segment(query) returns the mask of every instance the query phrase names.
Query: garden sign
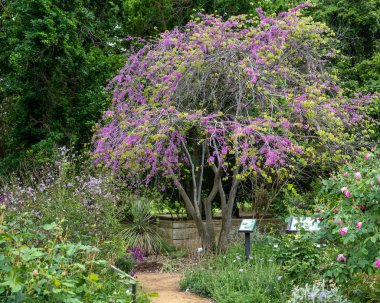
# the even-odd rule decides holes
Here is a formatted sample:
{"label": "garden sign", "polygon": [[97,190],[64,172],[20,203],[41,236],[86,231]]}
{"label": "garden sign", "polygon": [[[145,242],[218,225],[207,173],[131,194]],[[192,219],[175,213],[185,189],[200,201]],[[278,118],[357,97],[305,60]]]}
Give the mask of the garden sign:
{"label": "garden sign", "polygon": [[238,231],[240,232],[244,232],[245,234],[245,251],[246,259],[249,259],[251,246],[250,243],[250,233],[252,233],[255,227],[256,223],[256,219],[243,219],[241,223]]}

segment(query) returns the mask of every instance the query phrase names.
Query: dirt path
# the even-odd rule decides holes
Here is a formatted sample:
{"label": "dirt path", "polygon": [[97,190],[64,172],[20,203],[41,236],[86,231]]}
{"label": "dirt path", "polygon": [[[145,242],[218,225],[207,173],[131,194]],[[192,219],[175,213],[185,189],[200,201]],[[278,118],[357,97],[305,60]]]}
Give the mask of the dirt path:
{"label": "dirt path", "polygon": [[137,278],[140,283],[143,287],[145,291],[149,293],[154,292],[158,292],[158,297],[152,297],[152,303],[213,303],[209,299],[203,298],[196,295],[180,291],[179,286],[179,282],[182,275],[178,273],[138,273]]}

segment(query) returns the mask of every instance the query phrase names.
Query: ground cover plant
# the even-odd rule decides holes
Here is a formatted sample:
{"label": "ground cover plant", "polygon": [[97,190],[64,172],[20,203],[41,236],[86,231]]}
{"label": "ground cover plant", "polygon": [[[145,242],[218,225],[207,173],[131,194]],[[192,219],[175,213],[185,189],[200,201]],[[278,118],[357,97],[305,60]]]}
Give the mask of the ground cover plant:
{"label": "ground cover plant", "polygon": [[286,302],[286,297],[284,294],[288,293],[291,287],[291,283],[284,277],[280,267],[275,262],[272,251],[273,246],[268,245],[261,243],[256,243],[252,248],[252,255],[249,260],[245,260],[244,251],[242,246],[236,246],[229,249],[228,253],[220,255],[205,261],[199,266],[187,270],[181,283],[182,290],[188,289],[193,292],[210,297],[214,300],[219,303],[280,302]]}

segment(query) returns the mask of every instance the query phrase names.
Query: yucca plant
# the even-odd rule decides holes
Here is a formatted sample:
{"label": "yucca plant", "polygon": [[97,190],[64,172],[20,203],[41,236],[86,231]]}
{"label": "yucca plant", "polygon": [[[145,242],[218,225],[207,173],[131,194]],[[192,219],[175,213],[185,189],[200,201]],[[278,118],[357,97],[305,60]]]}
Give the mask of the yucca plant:
{"label": "yucca plant", "polygon": [[122,232],[122,234],[125,240],[127,247],[136,247],[142,250],[147,254],[156,254],[160,252],[162,248],[162,239],[158,234],[152,221],[152,216],[150,210],[150,202],[144,198],[140,198],[132,202],[130,211],[131,217],[131,222],[127,226]]}

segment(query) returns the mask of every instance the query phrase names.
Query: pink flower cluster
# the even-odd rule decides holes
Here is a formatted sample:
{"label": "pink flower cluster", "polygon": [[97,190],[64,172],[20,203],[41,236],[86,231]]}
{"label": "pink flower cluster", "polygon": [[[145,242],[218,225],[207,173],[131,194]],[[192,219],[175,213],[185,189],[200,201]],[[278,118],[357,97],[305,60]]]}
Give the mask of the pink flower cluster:
{"label": "pink flower cluster", "polygon": [[375,266],[378,268],[380,268],[380,259],[379,259],[375,262]]}
{"label": "pink flower cluster", "polygon": [[344,262],[344,264],[347,260],[347,259],[343,254],[339,254],[337,257],[337,261],[340,262]]}
{"label": "pink flower cluster", "polygon": [[348,231],[348,227],[343,227],[343,228],[339,230],[339,233],[342,235],[346,235]]}
{"label": "pink flower cluster", "polygon": [[348,198],[350,198],[351,194],[348,189],[347,187],[342,187],[341,190],[344,195]]}

